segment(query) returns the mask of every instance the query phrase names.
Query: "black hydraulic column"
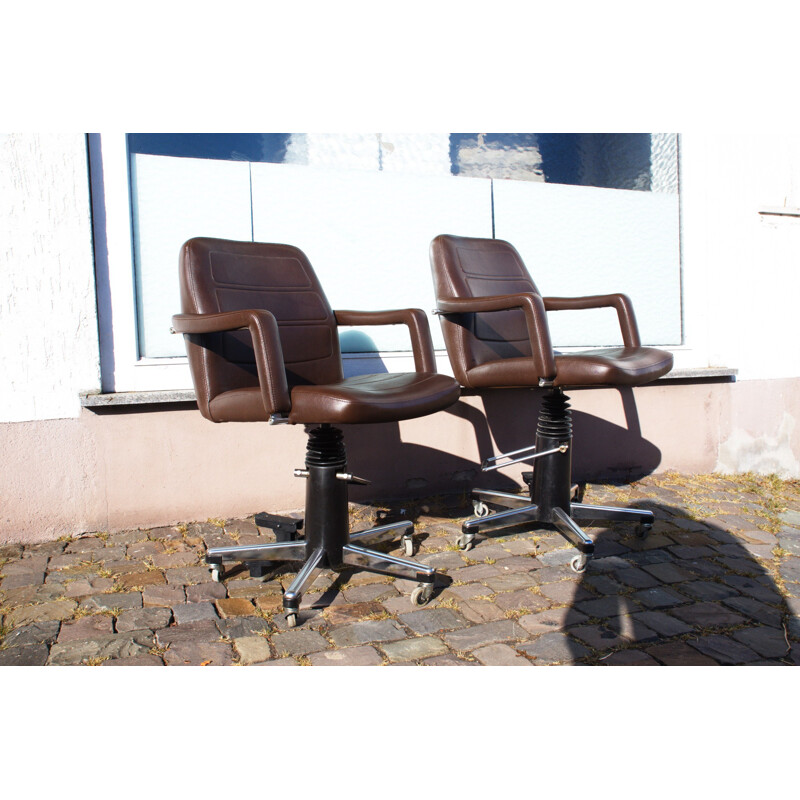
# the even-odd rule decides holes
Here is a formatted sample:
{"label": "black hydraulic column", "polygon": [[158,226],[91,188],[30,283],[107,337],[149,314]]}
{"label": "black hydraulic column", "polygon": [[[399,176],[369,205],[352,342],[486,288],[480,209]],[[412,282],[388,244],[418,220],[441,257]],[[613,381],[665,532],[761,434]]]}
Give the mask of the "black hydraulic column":
{"label": "black hydraulic column", "polygon": [[326,559],[324,566],[338,567],[342,562],[342,547],[348,542],[349,528],[347,481],[335,476],[346,472],[346,455],[342,433],[339,429],[324,425],[309,431],[306,458],[307,472],[305,535],[308,558],[318,548],[324,548]]}
{"label": "black hydraulic column", "polygon": [[559,507],[569,515],[571,502],[571,473],[572,427],[571,414],[567,397],[560,388],[552,388],[543,398],[537,426],[536,445],[536,452],[541,453],[567,445],[565,452],[552,452],[537,459],[535,463],[531,492],[531,502],[538,507],[540,521],[552,521],[552,510]]}

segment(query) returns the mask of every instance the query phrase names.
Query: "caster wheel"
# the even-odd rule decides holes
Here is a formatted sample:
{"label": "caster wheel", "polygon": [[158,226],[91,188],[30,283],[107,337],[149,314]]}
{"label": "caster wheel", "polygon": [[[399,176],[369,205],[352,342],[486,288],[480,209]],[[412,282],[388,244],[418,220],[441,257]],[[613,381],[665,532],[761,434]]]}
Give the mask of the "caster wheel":
{"label": "caster wheel", "polygon": [[574,484],[571,488],[572,501],[578,503],[582,503],[584,498],[584,493],[585,487],[581,484]]}
{"label": "caster wheel", "polygon": [[585,554],[578,554],[572,558],[570,565],[573,571],[577,573],[581,573],[585,572],[589,559]]}
{"label": "caster wheel", "polygon": [[408,535],[409,536],[403,536],[401,541],[403,552],[406,557],[411,557],[414,552],[414,544],[412,536]]}
{"label": "caster wheel", "polygon": [[221,582],[224,573],[223,569],[221,565],[213,565],[211,568],[211,578],[213,582]]}
{"label": "caster wheel", "polygon": [[296,628],[298,621],[298,615],[296,611],[291,611],[286,613],[285,617],[287,628]]}
{"label": "caster wheel", "polygon": [[433,590],[433,583],[425,583],[417,586],[413,591],[411,595],[411,601],[414,606],[423,606],[430,600]]}
{"label": "caster wheel", "polygon": [[647,537],[653,526],[651,523],[642,523],[637,526],[636,530],[636,534],[637,538],[641,539],[645,539]]}
{"label": "caster wheel", "polygon": [[459,537],[456,543],[459,548],[464,551],[470,551],[474,546],[474,541],[472,537],[465,534]]}
{"label": "caster wheel", "polygon": [[490,512],[488,507],[483,501],[477,500],[473,500],[473,507],[475,516],[480,517],[484,517],[488,516]]}

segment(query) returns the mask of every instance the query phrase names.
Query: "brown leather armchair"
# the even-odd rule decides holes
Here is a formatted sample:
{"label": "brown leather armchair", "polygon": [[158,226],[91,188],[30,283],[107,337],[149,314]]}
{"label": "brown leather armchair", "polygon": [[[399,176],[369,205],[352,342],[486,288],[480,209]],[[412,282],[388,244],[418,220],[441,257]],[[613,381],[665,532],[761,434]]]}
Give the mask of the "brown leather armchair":
{"label": "brown leather armchair", "polygon": [[[456,380],[437,373],[426,315],[419,309],[368,312],[332,310],[306,256],[297,247],[196,237],[183,244],[180,256],[180,288],[183,314],[173,316],[173,330],[184,335],[200,413],[212,422],[264,422],[308,425],[308,438],[305,468],[294,473],[307,480],[305,521],[262,513],[255,516],[256,524],[274,529],[277,542],[257,545],[209,548],[206,559],[216,580],[220,580],[225,562],[245,562],[253,575],[262,575],[269,561],[296,560],[305,562],[282,599],[289,628],[296,624],[303,591],[320,568],[341,569],[356,567],[419,581],[411,602],[421,606],[432,596],[434,569],[362,546],[401,536],[405,555],[413,554],[412,521],[385,524],[364,532],[349,533],[347,484],[368,482],[349,474],[340,424],[394,422],[430,414],[457,402],[460,390]],[[411,335],[416,372],[343,377],[337,325],[407,324]],[[304,523],[304,538],[297,536]]]}
{"label": "brown leather armchair", "polygon": [[[516,249],[506,241],[441,235],[432,241],[430,257],[443,335],[455,377],[465,387],[477,390],[493,388],[538,387],[545,389],[537,427],[535,445],[484,460],[484,472],[522,461],[535,459],[533,473],[522,473],[530,488],[530,497],[492,490],[473,490],[472,496],[476,517],[463,523],[459,546],[470,550],[476,534],[518,524],[552,524],[580,550],[572,560],[572,569],[582,572],[594,551],[594,543],[574,520],[612,520],[637,522],[639,535],[645,535],[655,521],[651,511],[583,505],[572,500],[577,488],[571,485],[572,422],[564,387],[635,386],[657,379],[671,370],[674,357],[664,350],[642,346],[630,298],[620,294],[572,298],[542,298]],[[624,345],[563,354],[553,351],[546,311],[611,307],[617,310]],[[491,515],[489,505],[509,509]]]}

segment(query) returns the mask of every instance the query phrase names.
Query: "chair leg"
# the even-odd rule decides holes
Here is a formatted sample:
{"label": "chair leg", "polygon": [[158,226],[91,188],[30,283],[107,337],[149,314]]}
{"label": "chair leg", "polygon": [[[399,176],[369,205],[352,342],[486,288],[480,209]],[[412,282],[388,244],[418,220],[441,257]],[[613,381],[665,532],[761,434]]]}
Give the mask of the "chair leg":
{"label": "chair leg", "polygon": [[570,512],[573,519],[604,521],[626,521],[639,523],[639,535],[644,536],[651,529],[655,519],[653,512],[649,510],[586,505],[581,503],[572,503]]}
{"label": "chair leg", "polygon": [[401,532],[401,541],[404,552],[407,557],[413,555],[413,522],[404,520],[399,522],[391,523],[373,528],[365,531],[350,533],[349,538],[350,543],[368,544],[366,543],[375,544],[392,540],[396,536],[398,532]]}
{"label": "chair leg", "polygon": [[493,514],[488,514],[488,508],[485,515],[465,521],[462,525],[462,535],[458,541],[459,547],[464,550],[468,550],[472,548],[475,535],[479,532],[490,531],[505,527],[539,521],[539,510],[537,505],[528,504],[520,508],[515,508]]}
{"label": "chair leg", "polygon": [[217,581],[221,580],[224,562],[245,562],[251,569],[265,562],[295,560],[301,560],[305,558],[306,550],[306,544],[303,540],[294,542],[278,542],[256,545],[209,548],[206,555],[206,563],[210,566],[213,580]]}
{"label": "chair leg", "polygon": [[321,568],[325,553],[324,549],[320,547],[315,550],[301,568],[292,582],[289,588],[284,592],[283,605],[288,627],[295,627],[300,604],[304,588],[312,583]]}
{"label": "chair leg", "polygon": [[561,533],[581,551],[571,561],[571,567],[576,572],[583,572],[594,552],[594,543],[590,538],[574,521],[570,516],[560,508],[554,508],[552,512],[552,522]]}
{"label": "chair leg", "polygon": [[435,577],[435,570],[429,566],[423,565],[411,560],[400,558],[361,547],[357,545],[350,544],[343,547],[342,560],[344,565],[355,566],[366,570],[411,580],[415,580],[420,583],[411,594],[411,602],[415,605],[424,605],[431,598]]}

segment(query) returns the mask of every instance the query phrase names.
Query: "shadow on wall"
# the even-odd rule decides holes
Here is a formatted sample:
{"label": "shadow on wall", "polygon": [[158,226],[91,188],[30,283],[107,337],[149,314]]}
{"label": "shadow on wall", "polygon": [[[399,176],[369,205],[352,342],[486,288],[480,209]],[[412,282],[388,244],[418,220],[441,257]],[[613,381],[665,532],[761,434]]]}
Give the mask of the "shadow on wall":
{"label": "shadow on wall", "polygon": [[[480,466],[475,462],[446,451],[402,440],[399,425],[395,423],[381,423],[373,425],[343,426],[349,471],[372,482],[367,486],[352,485],[349,490],[350,500],[362,503],[404,498],[413,498],[470,491],[479,482]],[[506,481],[513,490],[517,488],[513,481]]]}
{"label": "shadow on wall", "polygon": [[[642,436],[634,395],[631,387],[618,388],[628,427],[622,427],[590,414],[576,410],[572,411],[573,433],[572,468],[574,481],[622,480],[633,481],[653,473],[661,462],[661,450]],[[450,411],[469,420],[474,428],[479,452],[485,457],[494,454],[492,438],[500,452],[508,452],[534,444],[540,404],[543,391],[526,389],[481,390],[485,414],[462,402]],[[486,473],[486,488],[503,489],[501,485],[490,485],[487,481],[508,484],[513,482],[496,473]]]}
{"label": "shadow on wall", "polygon": [[[403,442],[398,424],[354,425],[346,434],[349,467],[374,483],[362,489],[353,487],[351,498],[361,503],[378,498],[419,496],[423,494],[469,491],[477,487],[516,492],[522,488],[521,484],[499,471],[481,472],[480,462],[421,445]],[[633,391],[627,387],[619,390],[628,426],[622,427],[585,412],[573,411],[573,481],[578,482],[609,480],[634,481],[653,473],[661,462],[661,451],[642,436]],[[495,443],[500,452],[509,452],[534,443],[541,395],[540,391],[527,389],[511,390],[483,390],[482,395],[484,411],[460,401],[444,411],[471,423],[481,460],[495,453]],[[530,462],[522,467],[529,470],[535,462]]]}

